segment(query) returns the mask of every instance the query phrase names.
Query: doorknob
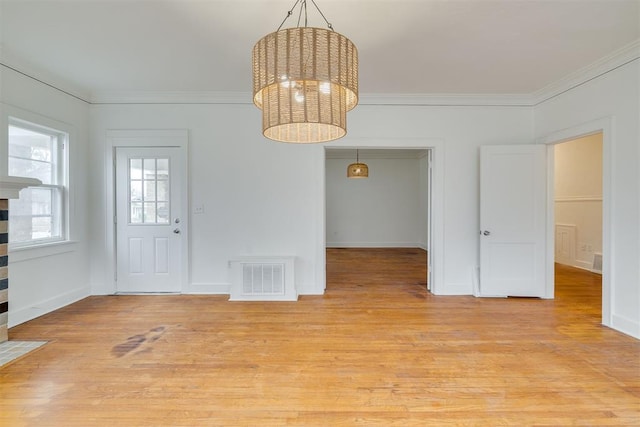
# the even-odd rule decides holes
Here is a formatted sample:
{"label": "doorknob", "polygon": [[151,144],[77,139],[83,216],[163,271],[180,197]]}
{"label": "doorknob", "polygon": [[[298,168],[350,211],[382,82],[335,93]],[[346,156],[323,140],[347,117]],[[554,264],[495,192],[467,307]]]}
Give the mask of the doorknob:
{"label": "doorknob", "polygon": [[481,233],[485,236],[489,236],[491,234],[490,231],[486,230]]}
{"label": "doorknob", "polygon": [[180,234],[180,229],[177,228],[173,230],[173,233],[178,234]]}

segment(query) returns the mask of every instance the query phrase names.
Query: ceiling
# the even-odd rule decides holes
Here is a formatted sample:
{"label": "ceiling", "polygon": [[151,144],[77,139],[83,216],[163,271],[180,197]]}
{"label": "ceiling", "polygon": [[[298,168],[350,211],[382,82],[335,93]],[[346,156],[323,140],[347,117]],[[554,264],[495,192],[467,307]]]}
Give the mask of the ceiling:
{"label": "ceiling", "polygon": [[[640,38],[640,0],[315,0],[337,31],[350,38],[359,49],[360,94],[530,94],[602,58]],[[251,49],[257,40],[276,29],[293,4],[294,0],[0,0],[0,42],[3,64],[32,75],[43,73],[89,94],[131,91],[168,92],[251,92]],[[309,25],[324,27],[323,21],[309,2]],[[296,26],[293,16],[284,27]]]}

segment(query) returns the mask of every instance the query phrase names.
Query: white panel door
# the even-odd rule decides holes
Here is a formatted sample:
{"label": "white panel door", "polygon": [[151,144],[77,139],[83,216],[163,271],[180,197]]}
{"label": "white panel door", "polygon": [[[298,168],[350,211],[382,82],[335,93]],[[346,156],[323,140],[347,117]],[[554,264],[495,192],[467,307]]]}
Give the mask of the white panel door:
{"label": "white panel door", "polygon": [[546,147],[542,145],[511,145],[509,146],[482,146],[480,153],[480,296],[518,296],[545,297],[546,205]]}
{"label": "white panel door", "polygon": [[117,293],[136,292],[180,292],[182,288],[181,277],[183,258],[181,252],[181,227],[183,179],[181,152],[179,148],[167,147],[139,147],[129,148],[117,147],[116,152],[116,231]]}

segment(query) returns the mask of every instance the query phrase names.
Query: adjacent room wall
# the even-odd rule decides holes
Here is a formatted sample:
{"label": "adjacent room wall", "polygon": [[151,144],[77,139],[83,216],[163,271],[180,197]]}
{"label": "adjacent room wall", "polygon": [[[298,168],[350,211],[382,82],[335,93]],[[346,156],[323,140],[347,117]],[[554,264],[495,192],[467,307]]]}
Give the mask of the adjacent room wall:
{"label": "adjacent room wall", "polygon": [[[556,262],[581,268],[593,270],[594,256],[602,254],[602,133],[588,136],[559,144],[554,147],[555,185],[556,258]],[[560,233],[568,228],[572,233]]]}
{"label": "adjacent room wall", "polygon": [[425,231],[420,222],[426,222],[426,213],[421,212],[420,181],[420,162],[418,158],[367,158],[361,156],[360,161],[369,165],[369,179],[351,179],[346,176],[347,166],[356,159],[344,159],[326,158],[326,223],[327,247],[425,247],[426,237],[419,234]]}
{"label": "adjacent room wall", "polygon": [[[64,124],[71,131],[70,150],[70,209],[71,221],[70,228],[72,243],[35,249],[9,250],[10,285],[9,292],[9,327],[29,320],[90,295],[89,276],[89,250],[88,225],[91,220],[88,214],[89,169],[88,164],[89,107],[86,103],[7,68],[0,66],[0,80],[2,84],[1,98],[3,115],[8,112],[21,112],[21,117],[36,121],[39,117]],[[0,144],[6,146],[8,137],[4,131]]]}
{"label": "adjacent room wall", "polygon": [[610,292],[612,303],[610,318],[605,320],[610,326],[633,336],[640,338],[640,236],[640,174],[638,166],[640,157],[640,130],[638,125],[640,114],[640,59],[636,59],[611,71],[540,103],[534,108],[535,118],[535,135],[542,140],[548,139],[550,135],[565,135],[568,129],[591,129],[590,123],[610,122],[608,134],[603,135],[604,170],[610,170],[610,176],[605,175],[603,183],[604,192],[609,182],[611,190],[608,201],[605,194],[605,217],[609,214],[609,224],[603,224],[610,236],[610,247],[603,247],[604,255],[610,250]]}

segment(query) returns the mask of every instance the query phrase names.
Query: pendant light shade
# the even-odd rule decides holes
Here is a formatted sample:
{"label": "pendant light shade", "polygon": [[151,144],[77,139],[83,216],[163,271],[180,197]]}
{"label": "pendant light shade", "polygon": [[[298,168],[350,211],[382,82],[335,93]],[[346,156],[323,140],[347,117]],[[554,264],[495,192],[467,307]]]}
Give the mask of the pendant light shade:
{"label": "pendant light shade", "polygon": [[[275,141],[298,143],[313,143],[330,141],[343,137],[346,133],[346,113],[358,104],[358,60],[357,49],[348,38],[332,30],[305,26],[279,30],[260,39],[253,48],[253,100],[256,106],[262,109],[262,127],[264,136]],[[303,6],[306,14],[306,2],[302,1]]]}
{"label": "pendant light shade", "polygon": [[350,164],[347,168],[347,178],[368,178],[369,170],[367,164],[359,162],[358,150],[356,150],[356,163]]}

